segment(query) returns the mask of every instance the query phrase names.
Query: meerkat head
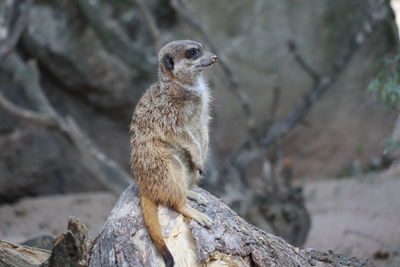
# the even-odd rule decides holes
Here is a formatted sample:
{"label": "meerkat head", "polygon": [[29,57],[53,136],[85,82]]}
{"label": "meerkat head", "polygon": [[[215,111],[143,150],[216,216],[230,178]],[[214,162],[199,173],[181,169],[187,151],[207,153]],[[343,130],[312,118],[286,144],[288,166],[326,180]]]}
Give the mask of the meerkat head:
{"label": "meerkat head", "polygon": [[159,75],[161,80],[174,80],[184,84],[192,84],[195,79],[208,67],[212,65],[217,61],[218,57],[206,49],[204,45],[198,42],[189,40],[177,40],[169,43],[162,48],[159,53]]}

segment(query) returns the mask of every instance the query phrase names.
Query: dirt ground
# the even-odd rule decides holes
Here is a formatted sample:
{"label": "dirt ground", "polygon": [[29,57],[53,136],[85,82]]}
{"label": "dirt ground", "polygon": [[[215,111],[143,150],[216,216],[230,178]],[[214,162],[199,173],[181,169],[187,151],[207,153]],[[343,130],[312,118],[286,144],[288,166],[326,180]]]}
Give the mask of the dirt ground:
{"label": "dirt ground", "polygon": [[[305,193],[308,207],[312,215],[312,225],[306,246],[322,250],[332,250],[337,253],[354,256],[373,259],[377,266],[400,266],[400,175],[393,171],[390,173],[370,175],[357,178],[323,181],[315,181],[305,185]],[[74,216],[79,218],[88,225],[92,238],[99,232],[109,212],[116,202],[116,198],[107,193],[92,193],[61,196],[53,196],[25,199],[13,205],[6,205],[0,206],[0,239],[17,242],[21,242],[43,234],[58,235],[66,230],[66,223],[69,216]],[[377,255],[385,259],[374,259]]]}
{"label": "dirt ground", "polygon": [[[400,266],[400,192],[400,175],[386,173],[378,175],[369,175],[358,178],[338,180],[313,182],[305,186],[305,193],[309,210],[312,215],[312,224],[308,239],[305,246],[323,250],[332,250],[337,253],[364,258],[372,259],[377,266]],[[375,259],[380,257],[384,259]]]}
{"label": "dirt ground", "polygon": [[84,193],[77,194],[31,198],[27,198],[13,205],[6,205],[0,206],[0,239],[15,242],[22,242],[41,235],[49,235],[56,236],[66,231],[67,223],[69,216],[73,216],[79,218],[88,226],[90,236],[93,237],[99,232],[116,201],[115,197],[108,193]]}

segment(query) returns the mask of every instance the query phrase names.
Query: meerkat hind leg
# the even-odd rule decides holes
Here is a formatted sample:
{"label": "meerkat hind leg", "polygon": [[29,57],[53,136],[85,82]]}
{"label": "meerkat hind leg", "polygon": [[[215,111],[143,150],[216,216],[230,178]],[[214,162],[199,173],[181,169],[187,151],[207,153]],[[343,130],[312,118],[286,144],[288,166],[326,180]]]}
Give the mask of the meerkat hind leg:
{"label": "meerkat hind leg", "polygon": [[206,204],[208,203],[207,199],[198,193],[194,191],[190,190],[188,190],[187,193],[187,197],[190,199],[194,200],[200,204]]}
{"label": "meerkat hind leg", "polygon": [[177,209],[178,212],[189,218],[196,220],[200,225],[204,226],[209,227],[212,225],[212,221],[211,220],[208,216],[193,208],[186,204],[185,206],[178,208]]}

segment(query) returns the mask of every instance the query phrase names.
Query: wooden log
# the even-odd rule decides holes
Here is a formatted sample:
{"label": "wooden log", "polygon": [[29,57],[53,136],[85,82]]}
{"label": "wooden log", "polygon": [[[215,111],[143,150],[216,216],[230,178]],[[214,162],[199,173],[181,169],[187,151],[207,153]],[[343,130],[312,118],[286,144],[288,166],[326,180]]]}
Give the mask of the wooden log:
{"label": "wooden log", "polygon": [[[367,260],[360,260],[317,251],[309,249],[300,249],[289,244],[281,238],[265,232],[246,222],[221,201],[207,192],[199,188],[193,189],[199,193],[209,202],[205,205],[201,205],[193,201],[189,201],[190,205],[208,215],[213,221],[213,225],[208,229],[201,226],[194,220],[189,221],[180,214],[163,206],[159,207],[158,214],[167,245],[174,257],[177,266],[304,266],[375,266]],[[133,183],[122,195],[107,220],[99,236],[95,239],[89,252],[89,266],[103,267],[110,266],[164,266],[163,261],[153,245],[144,225],[137,195],[137,187]]]}
{"label": "wooden log", "polygon": [[26,246],[0,240],[0,266],[23,267],[40,267],[50,256],[50,251],[41,249],[38,249]]}

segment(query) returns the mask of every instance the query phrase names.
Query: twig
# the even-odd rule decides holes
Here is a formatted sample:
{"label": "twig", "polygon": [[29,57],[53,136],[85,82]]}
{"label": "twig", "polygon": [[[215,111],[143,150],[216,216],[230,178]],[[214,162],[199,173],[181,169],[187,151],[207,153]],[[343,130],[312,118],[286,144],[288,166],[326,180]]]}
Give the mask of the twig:
{"label": "twig", "polygon": [[290,51],[293,56],[295,60],[302,69],[311,77],[314,82],[314,84],[317,84],[320,79],[320,75],[318,74],[313,70],[299,53],[297,49],[297,46],[294,41],[293,42],[292,40],[288,42],[288,50]]}
{"label": "twig", "polygon": [[[219,59],[219,64],[221,67],[225,76],[229,83],[229,89],[237,99],[241,107],[247,118],[248,128],[251,133],[255,126],[255,118],[254,113],[251,108],[249,99],[247,95],[240,85],[232,71],[228,65],[221,56]],[[188,9],[187,4],[185,0],[171,0],[170,4],[174,9],[181,17],[184,21],[199,33],[206,44],[213,52],[218,54],[218,49],[200,23],[201,22],[196,21],[196,16]]]}
{"label": "twig", "polygon": [[277,85],[273,87],[273,91],[272,92],[273,94],[270,106],[269,117],[269,122],[272,123],[275,121],[276,117],[276,115],[280,102],[281,89],[280,86]]}
{"label": "twig", "polygon": [[303,96],[301,100],[291,109],[283,119],[277,122],[270,126],[267,132],[261,140],[260,144],[267,147],[276,141],[276,140],[281,138],[288,134],[298,123],[302,121],[305,116],[310,110],[317,99],[335,82],[331,79],[327,78],[320,82],[307,93]]}
{"label": "twig", "polygon": [[148,27],[150,35],[154,45],[155,51],[157,51],[161,48],[160,41],[160,33],[153,15],[152,14],[149,10],[145,1],[141,0],[134,0],[137,5],[138,6],[143,19],[145,23]]}
{"label": "twig", "polygon": [[120,59],[132,67],[145,74],[149,74],[151,65],[148,59],[140,48],[136,47],[129,39],[129,38],[118,25],[105,15],[102,9],[96,4],[89,0],[74,0],[75,5],[77,6],[88,23],[93,29],[108,51],[116,55]]}
{"label": "twig", "polygon": [[28,0],[21,4],[21,5],[19,9],[19,13],[20,13],[15,22],[10,34],[9,35],[6,39],[1,42],[0,43],[0,64],[4,58],[13,50],[21,36],[26,27],[28,14],[32,1],[33,0]]}
{"label": "twig", "polygon": [[39,82],[40,78],[36,63],[32,61],[26,64],[14,51],[4,61],[1,65],[2,69],[12,73],[17,83],[21,84],[22,88],[33,106],[40,111],[32,111],[19,107],[6,99],[1,93],[0,96],[0,105],[14,115],[40,124],[50,128],[58,130],[70,140],[80,153],[82,159],[82,163],[87,169],[93,173],[97,180],[106,186],[114,194],[119,195],[131,182],[131,176],[120,166],[114,161],[106,156],[83,132],[76,122],[70,117],[65,118],[58,114],[45,95]]}

